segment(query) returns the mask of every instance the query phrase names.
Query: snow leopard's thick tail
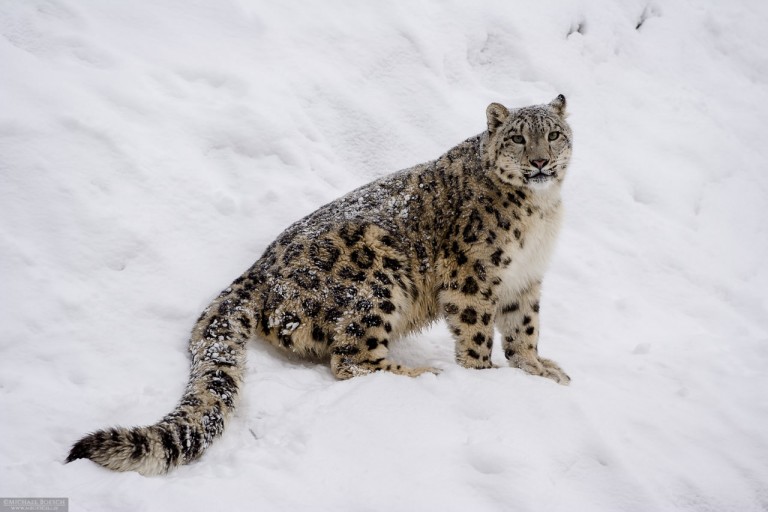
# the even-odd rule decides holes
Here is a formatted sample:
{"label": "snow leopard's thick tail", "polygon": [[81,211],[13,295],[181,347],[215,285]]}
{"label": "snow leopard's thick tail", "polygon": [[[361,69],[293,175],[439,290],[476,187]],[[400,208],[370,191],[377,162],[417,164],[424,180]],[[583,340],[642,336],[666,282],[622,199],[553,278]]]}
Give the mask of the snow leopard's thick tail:
{"label": "snow leopard's thick tail", "polygon": [[118,471],[136,471],[144,475],[162,474],[177,466],[185,464],[199,458],[212,441],[222,433],[226,422],[236,406],[245,365],[245,344],[256,320],[228,307],[231,303],[224,295],[201,316],[192,334],[189,347],[192,357],[190,376],[184,395],[175,409],[156,424],[144,427],[125,428],[119,427],[100,430],[87,435],[73,445],[66,462],[87,458],[107,468]]}

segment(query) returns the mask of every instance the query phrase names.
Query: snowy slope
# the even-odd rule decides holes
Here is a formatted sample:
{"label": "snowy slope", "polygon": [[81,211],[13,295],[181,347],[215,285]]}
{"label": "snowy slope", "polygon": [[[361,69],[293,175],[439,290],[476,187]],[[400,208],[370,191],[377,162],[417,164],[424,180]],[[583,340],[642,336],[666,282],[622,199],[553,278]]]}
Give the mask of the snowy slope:
{"label": "snowy slope", "polygon": [[[73,510],[382,510],[768,511],[768,352],[768,152],[764,127],[768,114],[768,4],[760,0],[699,1],[593,0],[500,1],[307,2],[148,0],[9,0],[0,3],[0,405],[0,496],[68,496]],[[199,462],[158,478],[108,472],[87,461],[62,465],[69,446],[85,432],[113,424],[148,424],[171,410],[187,379],[186,335],[206,302],[253,262],[275,235],[297,218],[374,177],[430,159],[484,128],[484,109],[492,100],[515,106],[546,102],[562,91],[568,98],[577,149],[564,193],[569,215],[544,289],[541,351],[559,362],[574,380],[569,388],[507,368],[479,372],[463,370],[452,362],[452,343],[443,325],[403,341],[393,352],[401,361],[444,367],[442,375],[411,379],[381,374],[337,383],[326,366],[289,361],[256,342],[250,349],[243,403],[224,435]]]}

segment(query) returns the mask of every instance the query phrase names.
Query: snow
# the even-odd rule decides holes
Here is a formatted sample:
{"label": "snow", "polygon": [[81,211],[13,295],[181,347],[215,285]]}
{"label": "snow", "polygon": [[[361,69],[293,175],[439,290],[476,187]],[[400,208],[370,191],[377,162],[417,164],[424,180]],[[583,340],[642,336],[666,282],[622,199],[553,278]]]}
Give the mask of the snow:
{"label": "snow", "polygon": [[[0,497],[69,496],[72,510],[428,510],[768,511],[768,210],[768,151],[763,125],[768,117],[768,4],[758,0],[549,0],[526,4],[504,1],[323,2],[26,0],[0,3],[0,324],[0,433]],[[444,372],[412,379],[383,373],[337,382],[326,365],[290,360],[260,343],[250,344],[242,404],[226,431],[198,462],[157,478],[111,473],[85,460],[63,465],[69,446],[86,432],[105,426],[150,424],[169,412],[181,395],[187,378],[186,336],[207,302],[251,264],[280,231],[317,207],[379,176],[430,159],[485,128],[484,108],[495,100],[512,107],[548,102],[559,93],[567,95],[576,150],[564,191],[565,225],[543,290],[541,351],[571,374],[569,388],[508,368],[470,372],[454,365],[452,344],[444,324],[402,341],[392,352],[400,362],[441,367]]]}

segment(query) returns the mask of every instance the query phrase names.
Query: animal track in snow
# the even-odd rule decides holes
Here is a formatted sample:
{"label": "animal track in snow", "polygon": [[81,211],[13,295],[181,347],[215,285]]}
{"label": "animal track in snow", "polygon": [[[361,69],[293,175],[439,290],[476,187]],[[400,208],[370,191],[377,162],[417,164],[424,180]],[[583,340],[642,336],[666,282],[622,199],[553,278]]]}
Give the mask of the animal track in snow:
{"label": "animal track in snow", "polygon": [[177,75],[191,84],[203,86],[221,93],[221,92],[228,93],[233,97],[240,98],[246,95],[249,90],[249,86],[247,82],[237,76],[213,70],[201,69],[186,69],[176,71]]}
{"label": "animal track in snow", "polygon": [[480,445],[473,445],[470,452],[466,458],[471,467],[480,473],[490,475],[504,473],[507,467],[507,462],[498,453],[499,447],[495,445],[487,447]]}
{"label": "animal track in snow", "polygon": [[639,31],[645,24],[649,19],[659,17],[661,16],[661,12],[659,8],[653,5],[646,5],[639,18],[636,24],[635,29]]}
{"label": "animal track in snow", "polygon": [[566,39],[576,33],[583,35],[585,35],[587,31],[587,25],[586,21],[582,19],[582,20],[573,23],[569,29],[568,33],[566,35]]}

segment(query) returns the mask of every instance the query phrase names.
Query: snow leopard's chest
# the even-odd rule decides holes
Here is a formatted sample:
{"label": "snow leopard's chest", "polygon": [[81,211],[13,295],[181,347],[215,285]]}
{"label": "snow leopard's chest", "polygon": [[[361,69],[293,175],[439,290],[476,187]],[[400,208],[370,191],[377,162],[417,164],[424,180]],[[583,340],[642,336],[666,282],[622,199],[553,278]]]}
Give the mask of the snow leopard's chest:
{"label": "snow leopard's chest", "polygon": [[520,239],[512,239],[503,250],[511,260],[510,264],[501,272],[501,283],[498,290],[499,301],[500,307],[518,296],[520,292],[528,288],[535,283],[541,281],[549,262],[561,224],[562,214],[560,207],[544,215],[534,214],[528,221],[525,229],[522,233]]}

